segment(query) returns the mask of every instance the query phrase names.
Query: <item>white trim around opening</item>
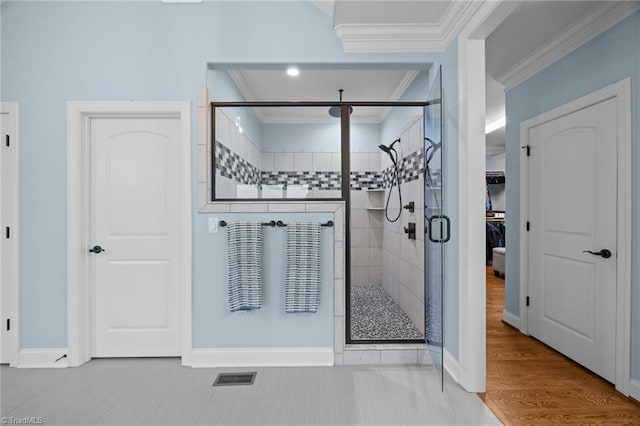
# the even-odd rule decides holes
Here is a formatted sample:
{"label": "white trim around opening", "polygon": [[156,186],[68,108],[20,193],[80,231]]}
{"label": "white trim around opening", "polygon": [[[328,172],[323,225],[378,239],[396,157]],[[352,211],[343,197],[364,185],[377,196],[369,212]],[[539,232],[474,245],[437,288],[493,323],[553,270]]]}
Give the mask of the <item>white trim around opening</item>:
{"label": "white trim around opening", "polygon": [[515,8],[519,2],[496,1],[480,3],[458,37],[458,127],[459,139],[458,178],[459,182],[458,201],[459,227],[458,256],[458,316],[459,322],[457,371],[449,373],[458,376],[460,385],[470,392],[484,392],[486,385],[486,359],[485,264],[484,254],[485,248],[485,97],[485,39]]}
{"label": "white trim around opening", "polygon": [[[632,120],[631,93],[631,79],[627,78],[618,82],[576,99],[521,123],[520,128],[520,142],[522,147],[528,145],[529,129],[536,126],[605,100],[615,98],[618,112],[617,121],[618,146],[617,159],[618,168],[617,189],[618,194],[617,207],[618,230],[617,235],[617,253],[616,274],[617,278],[616,319],[616,354],[615,385],[617,390],[627,396],[633,388],[630,377],[631,335],[631,292],[632,196],[631,189],[632,175],[631,152],[632,148],[631,133]],[[521,224],[520,257],[520,331],[527,335],[529,328],[527,310],[525,300],[528,293],[528,275],[529,243],[526,230]],[[521,157],[520,188],[522,225],[528,220],[529,205],[527,201],[529,197],[529,167],[525,158]]]}
{"label": "white trim around opening", "polygon": [[191,271],[191,242],[192,238],[191,217],[191,135],[190,101],[177,101],[175,102],[68,102],[68,159],[67,163],[68,243],[68,366],[77,366],[91,360],[91,309],[90,296],[87,284],[90,280],[87,250],[89,243],[91,225],[90,192],[91,161],[90,150],[90,122],[92,118],[111,117],[175,117],[180,119],[181,132],[181,155],[179,159],[181,186],[185,198],[180,207],[181,225],[181,233],[184,237],[181,242],[182,263],[181,272],[181,341],[182,365],[190,365],[190,359],[192,346],[191,329],[191,295],[192,286]]}

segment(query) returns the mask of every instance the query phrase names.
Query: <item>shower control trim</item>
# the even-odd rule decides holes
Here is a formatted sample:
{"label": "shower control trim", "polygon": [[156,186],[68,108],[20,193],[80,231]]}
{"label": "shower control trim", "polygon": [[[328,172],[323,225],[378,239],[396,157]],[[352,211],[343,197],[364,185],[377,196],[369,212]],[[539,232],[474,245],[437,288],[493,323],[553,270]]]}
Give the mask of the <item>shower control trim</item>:
{"label": "shower control trim", "polygon": [[403,206],[403,208],[408,210],[409,212],[413,213],[415,210],[415,203],[412,201],[407,204],[408,205]]}
{"label": "shower control trim", "polygon": [[408,227],[404,227],[404,231],[407,235],[408,239],[413,240],[417,239],[416,238],[416,223],[412,222],[408,222]]}

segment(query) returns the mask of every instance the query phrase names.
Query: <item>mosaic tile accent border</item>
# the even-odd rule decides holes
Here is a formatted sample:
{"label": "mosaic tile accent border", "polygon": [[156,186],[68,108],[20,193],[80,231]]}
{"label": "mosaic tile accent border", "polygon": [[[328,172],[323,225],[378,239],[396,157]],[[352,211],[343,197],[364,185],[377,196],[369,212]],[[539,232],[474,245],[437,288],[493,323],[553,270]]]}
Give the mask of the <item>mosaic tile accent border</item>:
{"label": "mosaic tile accent border", "polygon": [[[420,150],[414,152],[403,158],[399,165],[400,183],[402,184],[416,180],[424,173],[423,161],[424,157],[424,153]],[[364,189],[389,188],[392,184],[393,177],[394,173],[394,166],[389,166],[380,173],[380,182],[368,187],[354,188],[352,184],[352,189]]]}
{"label": "mosaic tile accent border", "polygon": [[260,170],[224,145],[217,141],[216,142],[216,169],[219,170],[222,176],[226,177],[242,184],[253,185],[260,185]]}
{"label": "mosaic tile accent border", "polygon": [[[216,169],[220,171],[221,175],[242,184],[253,185],[308,185],[310,189],[323,190],[341,190],[341,173],[334,171],[262,171],[219,142],[216,142]],[[392,166],[380,171],[353,171],[350,175],[350,190],[382,189],[391,187],[394,170]],[[424,153],[420,150],[414,152],[403,158],[400,164],[400,184],[417,180],[424,172]],[[431,174],[434,187],[440,183],[440,171]]]}
{"label": "mosaic tile accent border", "polygon": [[332,171],[280,171],[276,172],[262,171],[260,185],[276,185],[281,184],[285,186],[290,185],[308,185],[310,189],[327,190],[341,190],[341,173]]}
{"label": "mosaic tile accent border", "polygon": [[350,190],[360,190],[375,189],[384,188],[383,175],[381,172],[369,171],[362,171],[358,172],[351,172],[350,179]]}

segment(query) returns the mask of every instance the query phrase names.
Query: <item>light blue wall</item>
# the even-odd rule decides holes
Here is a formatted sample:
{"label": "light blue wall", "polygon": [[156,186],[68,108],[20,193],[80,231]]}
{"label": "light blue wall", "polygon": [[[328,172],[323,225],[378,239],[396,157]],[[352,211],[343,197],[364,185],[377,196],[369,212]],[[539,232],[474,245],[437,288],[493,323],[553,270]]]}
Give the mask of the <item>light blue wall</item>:
{"label": "light blue wall", "polygon": [[[520,185],[520,123],[530,118],[625,78],[631,77],[633,94],[633,168],[632,259],[637,260],[640,249],[640,122],[638,114],[640,110],[640,12],[637,12],[617,25],[506,93],[506,109],[507,121],[506,132],[507,218],[507,245],[509,253],[506,259],[506,310],[515,315],[519,316],[519,249],[520,243],[519,224],[521,220],[519,189]],[[632,267],[632,376],[640,379],[640,265],[636,260]]]}
{"label": "light blue wall", "polygon": [[[58,348],[67,346],[66,289],[67,272],[66,179],[66,108],[68,100],[190,100],[192,104],[192,180],[196,182],[197,88],[207,85],[207,63],[268,64],[274,63],[323,64],[327,67],[376,63],[390,65],[412,63],[428,65],[443,55],[436,54],[348,54],[343,52],[330,19],[309,2],[243,2],[233,1],[183,5],[150,2],[2,2],[2,101],[20,101],[22,108],[23,161],[22,166],[22,261],[22,347],[27,348]],[[227,285],[220,257],[224,250],[220,235],[213,236],[206,232],[208,215],[197,213],[197,192],[193,184],[193,289],[194,299],[193,336],[198,347],[239,343],[232,336],[243,336],[249,344],[283,344],[281,324],[259,332],[238,326],[224,331],[217,330],[214,320],[225,315],[220,311],[208,312],[207,305],[221,302],[213,299]],[[313,338],[299,336],[285,343],[298,346],[323,346],[331,336],[333,323],[327,319]],[[297,214],[290,219],[305,219],[307,215]],[[332,302],[324,299],[328,309]]]}
{"label": "light blue wall", "polygon": [[[329,327],[333,321],[333,270],[333,228],[321,227],[321,293],[318,313],[305,313],[287,314],[284,310],[284,303],[286,268],[286,228],[263,227],[263,299],[262,308],[254,311],[229,313],[225,281],[227,274],[227,235],[224,227],[217,233],[206,233],[206,227],[193,230],[202,236],[194,246],[194,252],[205,253],[208,261],[194,269],[194,282],[198,282],[193,291],[193,323],[200,325],[193,330],[193,347],[198,348],[250,347],[333,347],[333,327]],[[218,214],[220,220],[282,220],[286,222],[299,220],[300,216],[295,214],[273,213],[263,214],[248,213],[244,214]],[[307,214],[303,220],[323,222],[333,219],[333,214]]]}
{"label": "light blue wall", "polygon": [[[274,149],[291,149],[295,148],[312,149],[321,149],[340,151],[341,138],[340,124],[262,124],[263,147]],[[380,126],[376,124],[352,123],[350,129],[351,149],[376,150],[380,140]]]}

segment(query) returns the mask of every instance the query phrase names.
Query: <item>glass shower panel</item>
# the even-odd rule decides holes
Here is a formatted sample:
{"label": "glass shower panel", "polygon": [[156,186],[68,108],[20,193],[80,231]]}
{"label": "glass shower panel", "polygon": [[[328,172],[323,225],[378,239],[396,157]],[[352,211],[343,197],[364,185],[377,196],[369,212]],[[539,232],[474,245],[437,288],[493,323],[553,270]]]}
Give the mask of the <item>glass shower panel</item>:
{"label": "glass shower panel", "polygon": [[444,303],[444,245],[449,239],[450,222],[443,209],[444,194],[443,187],[443,178],[444,174],[443,165],[443,117],[441,68],[438,68],[428,94],[428,104],[424,109],[424,216],[425,236],[424,241],[425,263],[424,288],[425,296],[424,316],[425,326],[425,340],[442,387],[444,387],[443,353],[444,321],[443,311]]}

